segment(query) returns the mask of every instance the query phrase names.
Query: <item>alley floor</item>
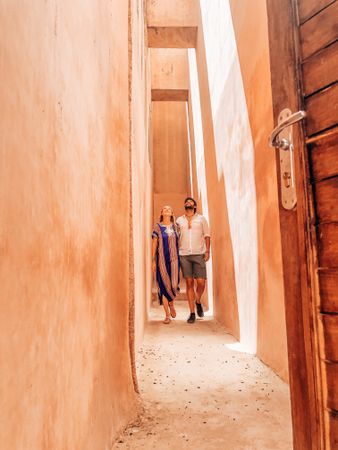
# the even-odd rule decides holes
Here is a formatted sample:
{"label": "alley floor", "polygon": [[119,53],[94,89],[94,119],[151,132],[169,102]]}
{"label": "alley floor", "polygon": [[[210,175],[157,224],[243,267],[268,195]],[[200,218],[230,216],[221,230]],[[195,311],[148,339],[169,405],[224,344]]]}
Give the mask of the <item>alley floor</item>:
{"label": "alley floor", "polygon": [[187,309],[184,303],[178,302],[177,317],[168,325],[162,324],[163,313],[160,307],[153,308],[142,346],[137,355],[137,366],[139,385],[144,411],[140,420],[130,425],[118,439],[113,450],[136,449],[152,449],[237,450],[292,450],[291,416],[288,386],[256,357],[239,351],[234,338],[225,332],[223,328],[210,318],[206,317],[192,325],[186,323]]}

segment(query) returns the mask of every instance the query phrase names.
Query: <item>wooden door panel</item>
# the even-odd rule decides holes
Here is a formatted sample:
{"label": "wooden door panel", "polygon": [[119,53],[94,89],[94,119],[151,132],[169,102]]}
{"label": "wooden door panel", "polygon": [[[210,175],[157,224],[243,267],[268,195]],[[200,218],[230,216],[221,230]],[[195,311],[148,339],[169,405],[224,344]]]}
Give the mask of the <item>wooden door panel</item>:
{"label": "wooden door panel", "polygon": [[338,120],[338,83],[333,85],[308,98],[305,103],[307,114],[306,127],[308,136],[316,134],[337,124]]}
{"label": "wooden door panel", "polygon": [[327,390],[327,407],[333,410],[338,410],[338,364],[328,363],[324,365],[326,370]]}
{"label": "wooden door panel", "polygon": [[334,362],[338,362],[338,315],[334,315],[322,314],[322,320],[324,336],[325,341],[324,344],[324,356],[323,354],[324,359],[330,361]]}
{"label": "wooden door panel", "polygon": [[336,450],[338,447],[338,414],[335,412],[330,412],[329,417],[330,440],[331,448],[332,450]]}
{"label": "wooden door panel", "polygon": [[329,268],[338,268],[338,223],[331,223],[329,224],[322,224],[318,226],[318,251],[319,263],[320,267]]}
{"label": "wooden door panel", "polygon": [[317,13],[327,6],[332,3],[336,0],[299,0],[298,4],[299,6],[299,15],[300,23],[304,22]]}
{"label": "wooden door panel", "polygon": [[315,194],[317,209],[317,216],[319,222],[338,222],[338,176],[333,178],[329,179],[319,182],[315,185]]}
{"label": "wooden door panel", "polygon": [[338,129],[336,132],[332,133],[325,137],[319,140],[309,144],[309,156],[312,174],[312,178],[314,181],[318,181],[334,176],[338,175],[338,147],[337,143],[338,137]]}
{"label": "wooden door panel", "polygon": [[302,59],[304,60],[322,48],[328,45],[336,40],[338,36],[338,23],[337,19],[338,15],[338,2],[336,1],[323,10],[306,22],[300,26],[300,35],[302,55]]}
{"label": "wooden door panel", "polygon": [[[303,135],[295,125],[295,162],[297,205],[293,211],[285,211],[280,203],[280,215],[288,339],[294,436],[294,448],[298,450],[338,450],[337,443],[338,388],[337,384],[338,358],[338,0],[267,0],[269,16],[269,29],[272,90],[275,124],[282,109],[288,107],[294,112],[303,108],[307,114],[303,126]],[[287,69],[280,77],[280,63],[282,59]],[[298,358],[302,358],[306,373],[299,367]],[[281,181],[277,155],[277,169],[279,188]],[[293,16],[294,6],[298,7],[298,15]],[[303,380],[300,387],[298,379]]]}
{"label": "wooden door panel", "polygon": [[311,219],[312,226],[317,226],[317,248],[313,248],[319,271],[312,270],[312,278],[317,272],[320,295],[314,306],[314,314],[319,318],[321,326],[315,321],[313,325],[317,336],[317,352],[327,363],[318,362],[323,371],[317,371],[318,383],[322,390],[318,395],[327,401],[321,405],[324,417],[329,415],[329,421],[321,421],[322,441],[320,445],[326,449],[324,442],[331,441],[327,449],[337,449],[337,419],[335,414],[338,410],[338,210],[338,96],[338,1],[312,0],[298,0],[300,23],[300,52],[302,56],[302,82],[303,102],[307,115],[305,126],[307,141],[307,154],[309,165],[307,176],[313,187],[313,196],[309,197],[314,204],[309,209],[313,208],[314,215]]}
{"label": "wooden door panel", "polygon": [[303,87],[304,91],[302,95],[307,96],[332,84],[337,81],[338,77],[338,40],[329,46],[321,50],[306,60],[302,66],[303,74]]}
{"label": "wooden door panel", "polygon": [[320,308],[321,312],[328,313],[334,313],[338,312],[338,270],[332,269],[327,270],[320,270],[319,273],[320,302]]}

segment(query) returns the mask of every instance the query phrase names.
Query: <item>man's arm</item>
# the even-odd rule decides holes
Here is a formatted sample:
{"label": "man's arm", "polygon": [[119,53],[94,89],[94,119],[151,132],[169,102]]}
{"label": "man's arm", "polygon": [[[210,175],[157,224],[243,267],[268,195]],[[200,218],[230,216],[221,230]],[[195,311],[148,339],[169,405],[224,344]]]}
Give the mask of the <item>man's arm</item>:
{"label": "man's arm", "polygon": [[204,239],[205,239],[206,251],[204,257],[205,261],[208,261],[210,257],[210,234],[209,225],[205,217],[203,216],[202,220]]}
{"label": "man's arm", "polygon": [[205,261],[208,261],[210,257],[210,236],[206,236],[205,239],[206,248],[205,257],[204,256]]}

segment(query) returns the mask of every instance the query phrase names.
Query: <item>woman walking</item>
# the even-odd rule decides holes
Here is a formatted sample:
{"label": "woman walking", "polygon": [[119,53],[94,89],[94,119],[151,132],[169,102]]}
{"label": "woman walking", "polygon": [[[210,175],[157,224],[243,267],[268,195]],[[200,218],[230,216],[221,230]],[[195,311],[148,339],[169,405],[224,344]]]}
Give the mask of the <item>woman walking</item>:
{"label": "woman walking", "polygon": [[169,324],[171,320],[170,317],[176,318],[176,313],[174,305],[174,301],[179,290],[179,269],[180,271],[179,261],[178,242],[179,238],[172,208],[169,206],[164,206],[162,209],[159,222],[155,226],[152,235],[153,240],[152,247],[152,268],[157,281],[159,302],[164,306],[165,315],[164,324]]}

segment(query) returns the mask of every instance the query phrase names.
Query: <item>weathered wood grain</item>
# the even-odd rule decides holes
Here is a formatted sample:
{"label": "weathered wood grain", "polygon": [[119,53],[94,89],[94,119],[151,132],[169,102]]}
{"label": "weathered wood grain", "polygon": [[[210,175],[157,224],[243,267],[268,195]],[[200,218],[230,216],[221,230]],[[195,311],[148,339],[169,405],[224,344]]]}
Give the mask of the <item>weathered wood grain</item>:
{"label": "weathered wood grain", "polygon": [[324,180],[315,184],[315,193],[317,216],[319,222],[338,222],[338,177],[334,177],[326,180]]}
{"label": "weathered wood grain", "polygon": [[326,375],[327,383],[327,407],[333,410],[338,410],[338,363],[326,363],[325,366]]}
{"label": "weathered wood grain", "polygon": [[330,413],[329,421],[330,439],[330,446],[331,450],[336,450],[338,447],[338,411],[334,411]]}
{"label": "weathered wood grain", "polygon": [[302,23],[314,15],[327,6],[332,3],[336,0],[299,0],[298,2],[299,16],[300,23]]}
{"label": "weathered wood grain", "polygon": [[300,35],[302,58],[304,60],[313,54],[337,39],[338,35],[338,23],[337,19],[338,15],[338,2],[334,2],[309,20],[300,26]]}
{"label": "weathered wood grain", "polygon": [[320,267],[327,268],[338,268],[338,223],[330,223],[328,224],[322,224],[318,226],[318,253],[319,263]]}
{"label": "weathered wood grain", "polygon": [[313,181],[318,181],[333,176],[338,175],[338,129],[334,132],[329,134],[323,138],[309,144],[308,143],[310,161]]}
{"label": "weathered wood grain", "polygon": [[304,95],[307,96],[315,92],[328,86],[338,80],[338,41],[337,41],[313,55],[304,62],[302,67],[303,77],[303,85]]}
{"label": "weathered wood grain", "polygon": [[332,269],[328,270],[321,270],[318,275],[319,279],[320,299],[320,307],[321,311],[329,313],[338,312],[338,269]]}
{"label": "weathered wood grain", "polygon": [[338,123],[338,82],[336,84],[308,98],[305,103],[307,112],[306,127],[307,135],[310,136],[317,133],[334,126]]}
{"label": "weathered wood grain", "polygon": [[324,347],[324,356],[325,360],[331,361],[338,362],[338,315],[321,314],[321,319],[323,324],[324,340],[325,338]]}

